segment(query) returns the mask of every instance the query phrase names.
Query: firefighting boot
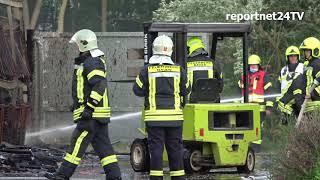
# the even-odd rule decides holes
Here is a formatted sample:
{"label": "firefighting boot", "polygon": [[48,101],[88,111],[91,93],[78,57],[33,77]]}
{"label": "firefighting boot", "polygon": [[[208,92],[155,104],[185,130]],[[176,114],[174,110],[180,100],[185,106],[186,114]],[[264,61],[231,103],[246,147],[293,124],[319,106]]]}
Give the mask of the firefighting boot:
{"label": "firefighting boot", "polygon": [[46,172],[44,176],[48,179],[51,180],[69,180],[69,178],[64,176],[64,175],[57,172],[55,173],[51,173],[47,172],[47,174]]}
{"label": "firefighting boot", "polygon": [[69,180],[70,178],[73,174],[77,166],[66,161],[63,161],[63,162],[60,167],[57,171],[58,172],[52,173],[47,173],[46,172],[45,177],[51,180]]}

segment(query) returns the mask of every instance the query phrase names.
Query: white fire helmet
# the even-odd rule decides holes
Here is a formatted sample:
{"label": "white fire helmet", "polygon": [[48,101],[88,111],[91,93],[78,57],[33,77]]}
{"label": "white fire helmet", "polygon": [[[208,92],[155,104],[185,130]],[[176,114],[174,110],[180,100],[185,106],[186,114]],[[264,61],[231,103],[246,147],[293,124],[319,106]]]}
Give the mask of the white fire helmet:
{"label": "white fire helmet", "polygon": [[153,55],[161,55],[170,56],[172,55],[173,43],[170,37],[169,37],[165,35],[161,35],[156,38],[153,43]]}

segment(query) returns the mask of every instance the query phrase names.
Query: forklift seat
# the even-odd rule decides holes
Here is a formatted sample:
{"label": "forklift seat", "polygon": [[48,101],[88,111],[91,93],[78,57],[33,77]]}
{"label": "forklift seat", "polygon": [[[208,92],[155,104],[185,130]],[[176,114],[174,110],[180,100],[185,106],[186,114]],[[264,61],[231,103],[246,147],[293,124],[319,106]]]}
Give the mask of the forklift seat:
{"label": "forklift seat", "polygon": [[216,79],[200,78],[202,79],[197,79],[192,88],[190,96],[190,103],[219,103],[220,101],[219,90],[220,84],[219,86],[219,81]]}

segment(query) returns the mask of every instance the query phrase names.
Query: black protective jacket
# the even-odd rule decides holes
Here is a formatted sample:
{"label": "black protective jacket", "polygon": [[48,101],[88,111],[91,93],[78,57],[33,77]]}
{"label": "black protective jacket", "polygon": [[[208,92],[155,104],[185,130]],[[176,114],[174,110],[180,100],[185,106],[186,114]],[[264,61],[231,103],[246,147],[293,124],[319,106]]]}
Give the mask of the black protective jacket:
{"label": "black protective jacket", "polygon": [[182,107],[184,104],[182,101],[183,97],[187,96],[189,92],[189,84],[185,70],[181,66],[177,65],[165,64],[162,65],[158,64],[151,65],[147,65],[143,68],[138,76],[137,75],[136,81],[133,87],[133,90],[136,95],[145,98],[144,107],[144,119],[148,126],[157,126],[168,127],[181,126],[183,118]]}
{"label": "black protective jacket", "polygon": [[92,57],[89,52],[85,52],[75,59],[72,86],[73,110],[73,118],[75,122],[80,119],[83,111],[86,106],[94,110],[92,117],[97,120],[104,123],[108,123],[110,120],[110,110],[108,97],[105,60],[101,57]]}

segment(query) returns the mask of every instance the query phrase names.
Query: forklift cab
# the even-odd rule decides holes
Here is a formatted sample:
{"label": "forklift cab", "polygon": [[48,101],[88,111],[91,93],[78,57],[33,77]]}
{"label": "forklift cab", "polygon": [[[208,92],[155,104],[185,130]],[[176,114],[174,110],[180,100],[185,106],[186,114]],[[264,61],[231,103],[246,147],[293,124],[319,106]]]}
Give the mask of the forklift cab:
{"label": "forklift cab", "polygon": [[[236,167],[239,173],[249,173],[254,170],[255,160],[254,145],[261,140],[260,109],[259,104],[252,103],[248,103],[248,81],[247,77],[248,63],[248,53],[247,49],[248,43],[248,35],[251,30],[250,24],[246,23],[144,23],[144,60],[146,65],[152,55],[152,46],[153,40],[157,37],[159,32],[166,33],[172,33],[173,37],[174,46],[172,58],[176,63],[186,68],[187,50],[187,37],[188,33],[209,33],[211,36],[211,44],[210,55],[212,59],[215,59],[218,41],[222,40],[226,37],[237,37],[242,39],[243,51],[244,103],[216,103],[218,96],[217,83],[216,79],[200,79],[195,82],[193,96],[183,109],[184,122],[183,123],[183,143],[185,150],[184,159],[185,171],[188,173],[199,172],[213,168],[228,167]],[[147,142],[147,138],[141,139],[136,138],[131,146],[130,153],[130,160],[133,170],[140,172],[144,172],[149,170],[149,156]],[[140,132],[146,136],[143,118],[144,114],[142,115]],[[166,153],[164,153],[164,160],[167,159]]]}

